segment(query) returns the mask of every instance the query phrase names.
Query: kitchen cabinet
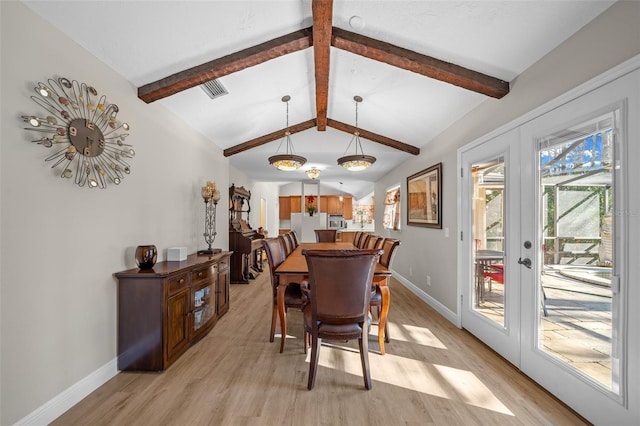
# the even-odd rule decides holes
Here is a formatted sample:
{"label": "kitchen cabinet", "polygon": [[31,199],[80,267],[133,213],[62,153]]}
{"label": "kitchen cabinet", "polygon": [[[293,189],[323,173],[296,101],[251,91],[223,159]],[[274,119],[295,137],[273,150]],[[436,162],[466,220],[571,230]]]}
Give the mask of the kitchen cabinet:
{"label": "kitchen cabinet", "polygon": [[291,210],[291,198],[286,196],[281,196],[283,197],[279,197],[279,219],[282,220],[290,220]]}
{"label": "kitchen cabinet", "polygon": [[290,196],[290,212],[293,213],[301,213],[302,211],[302,197],[300,196]]}
{"label": "kitchen cabinet", "polygon": [[342,209],[343,207],[342,214],[344,215],[344,219],[347,220],[351,220],[353,219],[352,202],[352,197],[349,197],[345,196],[344,198],[343,196]]}

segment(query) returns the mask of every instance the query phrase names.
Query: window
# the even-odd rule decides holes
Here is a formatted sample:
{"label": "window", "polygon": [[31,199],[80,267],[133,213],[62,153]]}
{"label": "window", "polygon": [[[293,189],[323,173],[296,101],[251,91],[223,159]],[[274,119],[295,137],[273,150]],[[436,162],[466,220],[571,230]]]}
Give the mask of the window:
{"label": "window", "polygon": [[383,225],[385,229],[400,230],[400,186],[387,190],[384,202],[384,210]]}

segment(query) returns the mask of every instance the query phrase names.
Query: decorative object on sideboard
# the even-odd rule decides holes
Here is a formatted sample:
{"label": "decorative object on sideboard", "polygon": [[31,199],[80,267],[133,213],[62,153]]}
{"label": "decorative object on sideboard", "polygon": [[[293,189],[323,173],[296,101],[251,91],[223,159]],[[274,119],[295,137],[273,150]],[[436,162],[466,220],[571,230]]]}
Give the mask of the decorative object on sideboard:
{"label": "decorative object on sideboard", "polygon": [[119,108],[116,104],[109,104],[105,95],[99,95],[96,89],[92,86],[65,78],[48,79],[46,84],[41,82],[34,88],[36,96],[30,96],[34,102],[44,109],[46,116],[28,115],[22,116],[22,120],[30,125],[26,130],[38,132],[42,135],[32,142],[42,145],[47,148],[55,147],[53,153],[45,158],[45,162],[52,162],[51,168],[62,167],[61,178],[72,179],[78,186],[105,189],[109,183],[119,185],[125,175],[130,173],[130,165],[126,160],[135,157],[135,152],[131,145],[124,142],[129,135],[130,125],[117,119]]}
{"label": "decorative object on sideboard", "polygon": [[[344,154],[346,154],[355,140],[355,155],[346,155],[337,160],[338,165],[339,165],[350,171],[361,171],[371,166],[376,160],[375,156],[365,155],[363,151],[360,139],[360,133],[358,129],[358,104],[363,101],[362,97],[356,95],[353,99],[356,103],[355,114],[355,127],[356,129],[352,138]],[[360,152],[358,154],[358,147]]]}
{"label": "decorative object on sideboard", "polygon": [[221,249],[213,249],[212,245],[217,234],[216,229],[216,218],[217,204],[220,199],[220,193],[216,186],[215,182],[207,182],[206,185],[201,188],[201,195],[205,204],[205,230],[203,234],[205,241],[208,245],[207,249],[198,251],[197,254],[202,255],[212,254],[221,252]]}
{"label": "decorative object on sideboard", "polygon": [[152,269],[157,261],[157,249],[155,245],[141,245],[136,248],[135,255],[135,259],[139,269],[146,270]]}
{"label": "decorative object on sideboard", "polygon": [[286,152],[285,154],[279,154],[269,157],[269,163],[279,170],[286,171],[292,171],[296,170],[306,163],[306,158],[294,154],[294,151],[290,136],[289,123],[289,106],[288,102],[292,98],[288,95],[284,95],[281,100],[286,103],[286,125],[285,134],[278,148],[277,153],[284,142],[285,146]]}
{"label": "decorative object on sideboard", "polygon": [[305,171],[306,174],[309,178],[314,180],[318,178],[320,174],[320,170],[315,167],[312,167],[312,168]]}

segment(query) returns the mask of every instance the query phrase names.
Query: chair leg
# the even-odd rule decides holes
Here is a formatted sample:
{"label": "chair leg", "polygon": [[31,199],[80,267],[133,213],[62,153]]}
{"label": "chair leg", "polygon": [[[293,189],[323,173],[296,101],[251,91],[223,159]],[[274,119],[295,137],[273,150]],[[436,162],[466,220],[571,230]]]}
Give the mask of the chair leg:
{"label": "chair leg", "polygon": [[317,370],[318,362],[319,352],[321,345],[320,339],[316,336],[312,335],[311,353],[311,357],[309,369],[308,386],[308,390],[312,390],[315,384],[315,379]]}
{"label": "chair leg", "polygon": [[[384,330],[384,334],[385,332],[384,339],[385,343],[389,343],[390,342],[389,327],[389,322],[388,317],[386,323],[385,321]],[[378,317],[379,320],[381,312],[381,307],[378,307],[377,313]]]}
{"label": "chair leg", "polygon": [[362,325],[363,329],[362,336],[358,339],[360,350],[360,354],[363,373],[364,384],[366,389],[370,390],[372,387],[369,368],[368,347],[368,336],[369,328],[366,323]]}
{"label": "chair leg", "polygon": [[276,304],[274,302],[272,312],[272,317],[270,335],[270,342],[274,342],[276,324],[278,312]]}

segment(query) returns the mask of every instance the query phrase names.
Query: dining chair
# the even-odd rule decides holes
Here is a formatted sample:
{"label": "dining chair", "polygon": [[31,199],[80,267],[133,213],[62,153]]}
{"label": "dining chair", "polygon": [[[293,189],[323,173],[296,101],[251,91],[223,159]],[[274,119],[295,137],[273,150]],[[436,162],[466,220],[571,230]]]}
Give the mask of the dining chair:
{"label": "dining chair", "polygon": [[371,234],[365,233],[363,233],[358,243],[357,247],[362,249],[366,247],[367,247],[368,241],[371,236]]}
{"label": "dining chair", "polygon": [[374,235],[371,235],[367,241],[366,249],[382,249],[385,238]]}
{"label": "dining chair", "polygon": [[307,389],[312,390],[315,384],[321,339],[343,341],[358,339],[365,388],[369,390],[372,386],[369,369],[368,346],[368,336],[370,321],[369,305],[371,293],[371,284],[374,274],[375,267],[382,250],[315,250],[305,249],[302,253],[306,258],[309,273],[308,286],[308,303],[303,311],[304,326],[311,339],[311,356]]}
{"label": "dining chair", "polygon": [[336,240],[337,234],[337,230],[335,229],[317,229],[315,230],[316,242],[335,242]]}
{"label": "dining chair", "polygon": [[[382,248],[383,252],[378,261],[387,269],[390,269],[397,250],[401,242],[397,239],[387,238],[383,238]],[[377,315],[379,320],[382,306],[382,296],[380,286],[374,282],[371,289],[370,306],[377,308]],[[390,340],[389,329],[388,325],[389,321],[387,320],[384,327],[384,341],[388,344]]]}
{"label": "dining chair", "polygon": [[362,236],[364,233],[361,231],[356,231],[354,235],[353,241],[353,245],[356,247],[359,247],[359,241]]}
{"label": "dining chair", "polygon": [[289,256],[289,255],[293,250],[292,244],[290,239],[286,236],[284,234],[280,234],[277,238],[281,240],[282,244],[283,244],[285,257]]}
{"label": "dining chair", "polygon": [[288,233],[282,234],[288,239],[291,250],[292,252],[297,246],[297,245],[291,232],[286,232]]}
{"label": "dining chair", "polygon": [[299,243],[296,232],[293,230],[292,229],[289,233],[293,241],[293,243],[294,249],[298,247]]}
{"label": "dining chair", "polygon": [[[285,250],[283,241],[280,237],[268,238],[262,240],[262,244],[267,256],[268,265],[269,265],[272,290],[272,314],[270,334],[270,342],[274,342],[276,323],[278,314],[277,301],[277,290],[279,283],[279,278],[275,273],[276,268],[286,259]],[[302,309],[303,303],[303,296],[300,284],[290,284],[286,287],[285,294],[285,309],[292,308]]]}

